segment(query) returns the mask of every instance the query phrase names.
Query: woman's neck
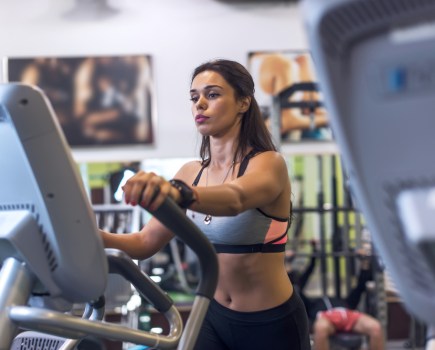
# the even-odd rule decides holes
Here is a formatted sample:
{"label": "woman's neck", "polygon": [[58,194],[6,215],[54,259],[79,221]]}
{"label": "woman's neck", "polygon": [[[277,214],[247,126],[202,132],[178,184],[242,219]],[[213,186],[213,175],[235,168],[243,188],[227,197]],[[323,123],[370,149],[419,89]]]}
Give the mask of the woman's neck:
{"label": "woman's neck", "polygon": [[222,140],[210,140],[210,153],[211,159],[210,166],[217,167],[226,167],[232,164],[234,160],[235,153],[237,148],[235,142],[219,142]]}

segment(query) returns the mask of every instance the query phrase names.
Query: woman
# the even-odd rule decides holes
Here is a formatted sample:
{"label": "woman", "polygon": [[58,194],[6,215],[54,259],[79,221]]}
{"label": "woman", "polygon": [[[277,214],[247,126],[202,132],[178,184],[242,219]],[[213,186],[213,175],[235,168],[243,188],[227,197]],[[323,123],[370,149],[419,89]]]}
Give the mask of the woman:
{"label": "woman", "polygon": [[[284,252],[291,208],[290,200],[291,190],[286,164],[281,155],[277,153],[262,119],[254,95],[254,85],[251,75],[241,64],[227,60],[215,60],[199,66],[193,73],[190,92],[193,116],[198,130],[202,136],[201,161],[193,161],[184,165],[170,182],[152,173],[139,172],[124,185],[125,202],[155,210],[168,195],[182,207],[189,209],[187,214],[209,238],[216,248],[219,264],[219,280],[214,299],[211,303],[195,349],[309,349],[308,322],[303,304],[293,289],[284,265]],[[173,238],[173,234],[154,218],[140,232],[127,235],[103,234],[106,247],[122,249],[136,259],[147,258],[158,251]]]}

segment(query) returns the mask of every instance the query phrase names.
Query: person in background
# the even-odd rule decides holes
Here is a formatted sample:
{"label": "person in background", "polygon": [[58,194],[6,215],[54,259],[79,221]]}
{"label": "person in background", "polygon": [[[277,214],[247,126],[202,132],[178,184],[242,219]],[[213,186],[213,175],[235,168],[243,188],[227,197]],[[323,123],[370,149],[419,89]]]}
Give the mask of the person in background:
{"label": "person in background", "polygon": [[[190,97],[194,122],[202,138],[200,153],[201,160],[188,162],[177,172],[173,180],[168,181],[155,174],[140,171],[124,185],[124,196],[127,203],[155,210],[168,197],[187,210],[187,214],[212,242],[218,255],[219,277],[216,292],[208,310],[195,349],[205,350],[229,349],[233,350],[258,349],[310,349],[308,321],[304,306],[299,296],[294,291],[284,265],[284,254],[291,213],[291,185],[285,161],[275,148],[260,113],[258,105],[254,97],[254,82],[248,71],[240,64],[231,60],[219,59],[202,64],[194,70],[190,87]],[[139,232],[122,235],[101,232],[106,247],[122,249],[135,259],[145,259],[156,253],[173,238],[173,233],[153,217]]]}
{"label": "person in background", "polygon": [[[379,321],[370,315],[357,310],[360,301],[362,296],[366,290],[366,283],[372,279],[372,274],[370,260],[371,258],[365,250],[359,250],[357,255],[361,261],[357,284],[353,288],[345,299],[325,296],[319,297],[310,297],[306,296],[304,290],[314,270],[318,253],[316,241],[311,241],[312,251],[310,262],[304,271],[300,274],[295,273],[295,271],[289,271],[289,276],[302,299],[306,307],[309,319],[312,325],[314,336],[314,344],[316,350],[329,350],[329,337],[338,332],[352,332],[367,335],[369,338],[369,348],[372,350],[379,350],[384,348],[384,339],[382,327]],[[286,251],[287,260],[291,260],[294,256],[294,252]]]}

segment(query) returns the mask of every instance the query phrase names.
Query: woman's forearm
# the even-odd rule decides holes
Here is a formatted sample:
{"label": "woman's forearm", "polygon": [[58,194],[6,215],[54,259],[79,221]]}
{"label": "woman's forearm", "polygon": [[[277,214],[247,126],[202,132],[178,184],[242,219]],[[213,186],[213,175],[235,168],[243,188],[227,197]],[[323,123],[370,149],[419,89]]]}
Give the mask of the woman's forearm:
{"label": "woman's forearm", "polygon": [[120,250],[128,254],[131,258],[140,260],[148,258],[155,253],[149,249],[148,249],[142,238],[140,233],[118,234],[111,233],[104,231],[100,230],[103,240],[105,248],[112,248]]}

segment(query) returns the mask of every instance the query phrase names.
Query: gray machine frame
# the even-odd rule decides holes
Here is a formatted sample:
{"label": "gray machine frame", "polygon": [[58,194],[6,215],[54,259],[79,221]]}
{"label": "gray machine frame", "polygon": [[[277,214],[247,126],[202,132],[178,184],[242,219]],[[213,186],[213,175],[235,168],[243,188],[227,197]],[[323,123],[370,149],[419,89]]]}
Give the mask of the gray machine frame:
{"label": "gray machine frame", "polygon": [[[189,318],[184,330],[180,315],[170,298],[124,254],[115,250],[104,250],[95,221],[95,217],[85,192],[68,146],[49,102],[41,90],[24,84],[2,84],[0,89],[0,255],[2,266],[0,273],[0,309],[5,311],[0,314],[0,350],[9,350],[19,327],[73,339],[80,339],[89,335],[166,349],[192,349],[210,301],[217,285],[218,267],[215,251],[207,239],[174,202],[167,199],[159,209],[151,213],[167,226],[197,254],[201,267],[201,278]],[[139,292],[159,311],[164,313],[170,325],[169,335],[160,335],[99,321],[101,313],[87,320],[65,313],[73,303],[93,303],[103,295],[108,272],[120,274],[134,285]]]}
{"label": "gray machine frame", "polygon": [[418,318],[430,325],[435,325],[435,206],[432,199],[435,187],[435,164],[431,150],[435,150],[435,97],[435,0],[305,0],[302,4],[310,44],[321,88],[329,114],[334,137],[339,147],[350,182],[350,186],[365,217],[380,255],[392,277],[408,310]]}

